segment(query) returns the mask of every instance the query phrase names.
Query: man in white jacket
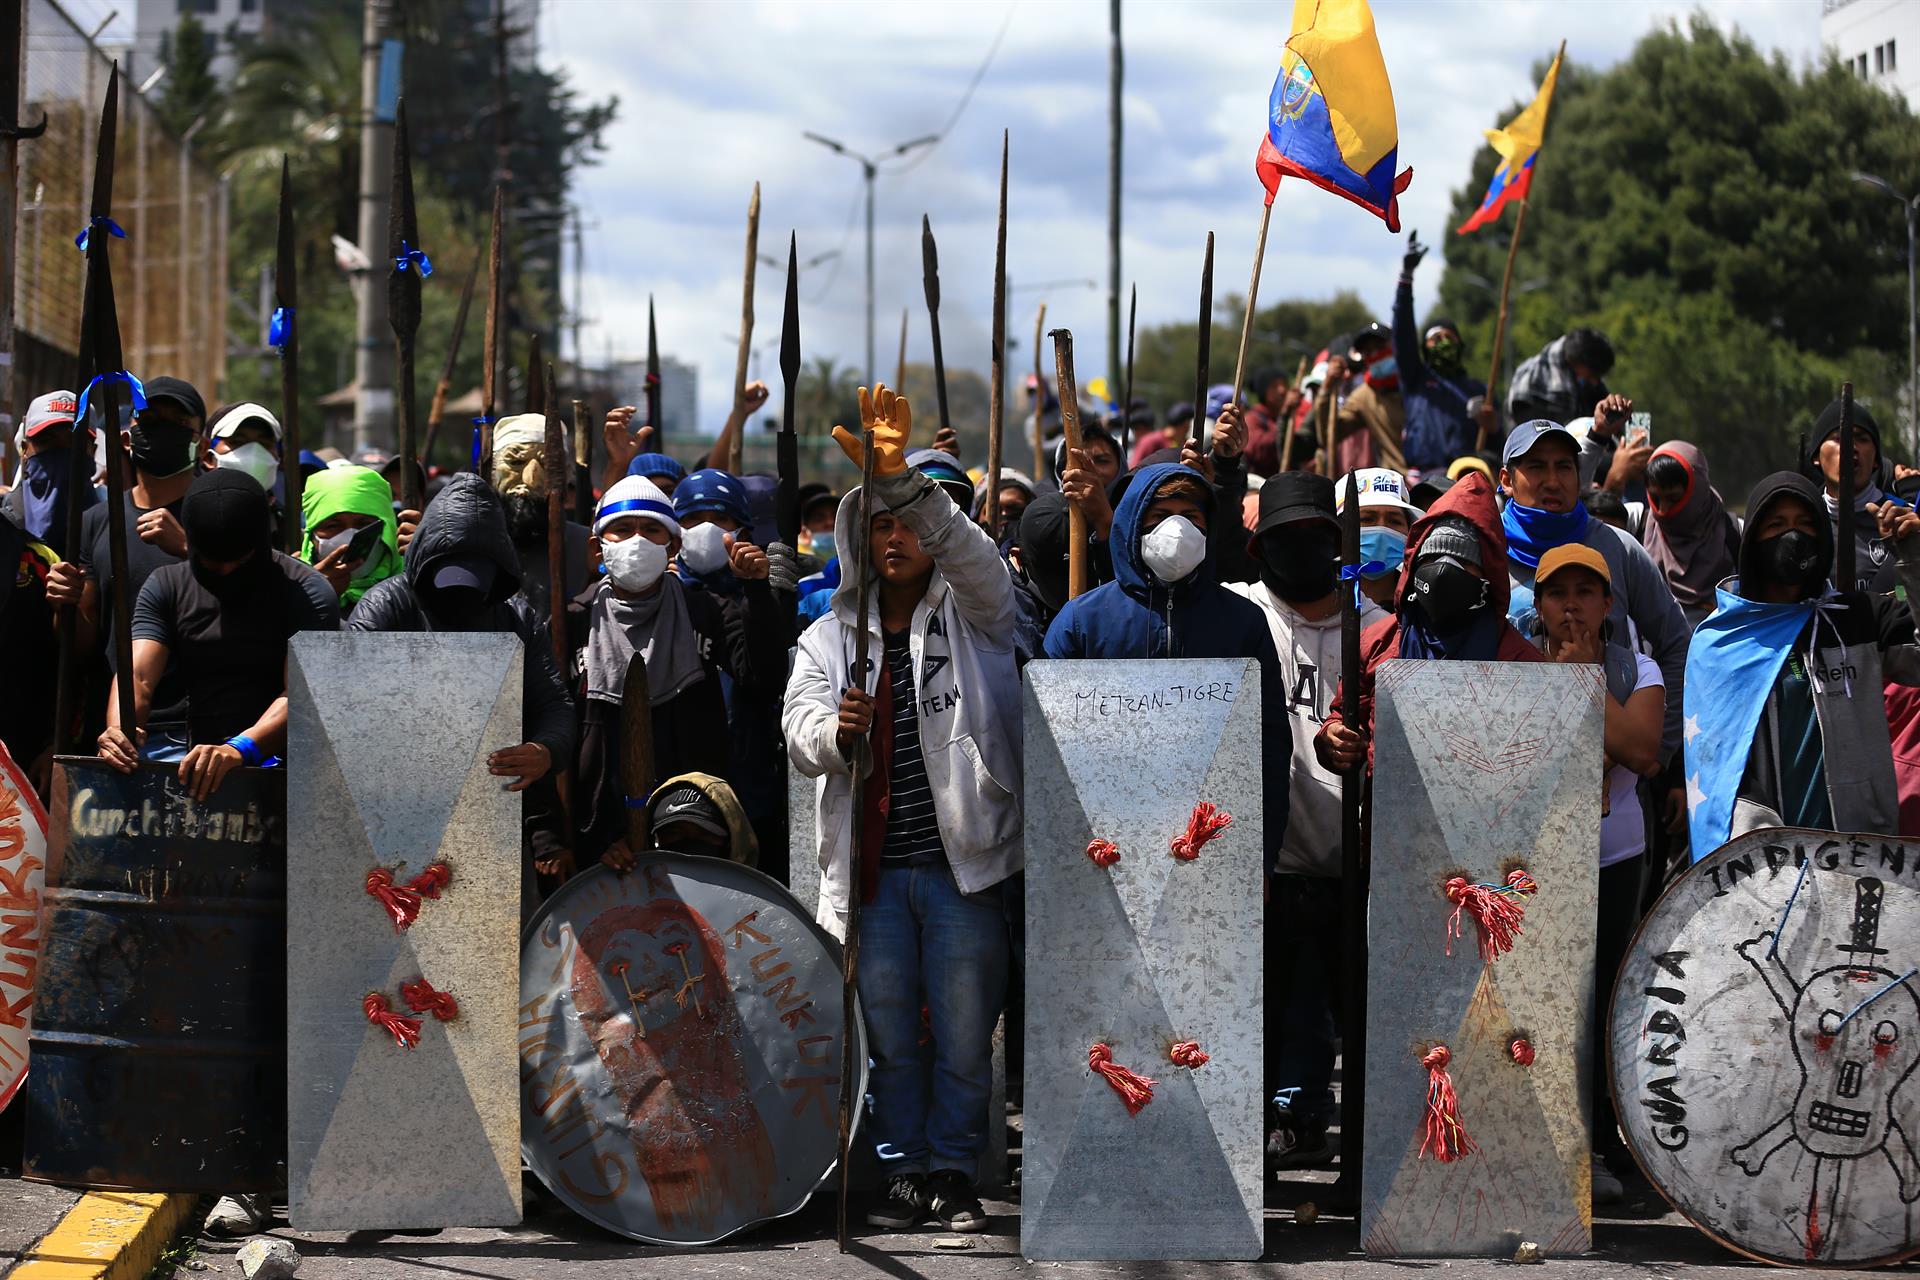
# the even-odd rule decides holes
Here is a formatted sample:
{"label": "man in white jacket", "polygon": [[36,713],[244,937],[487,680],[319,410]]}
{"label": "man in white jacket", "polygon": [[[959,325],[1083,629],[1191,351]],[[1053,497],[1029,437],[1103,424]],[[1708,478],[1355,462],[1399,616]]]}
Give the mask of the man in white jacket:
{"label": "man in white jacket", "polygon": [[[1012,582],[992,540],[940,487],[905,462],[911,414],[906,400],[882,387],[860,393],[863,424],[875,433],[874,514],[870,530],[857,530],[859,489],[843,498],[836,521],[837,546],[868,549],[876,579],[869,609],[870,670],[853,673],[859,574],[850,564],[826,614],[802,635],[786,694],[783,727],[791,758],[802,771],[817,778],[822,923],[843,935],[850,892],[861,892],[859,991],[867,1022],[876,1145],[887,1174],[887,1195],[866,1214],[872,1225],[910,1231],[931,1216],[949,1231],[982,1231],[988,1224],[973,1187],[991,1086],[991,1034],[1003,1004],[1010,950],[999,884],[1022,867],[1020,690],[1013,649],[1016,609]],[[860,737],[869,739],[861,885],[851,883],[852,763]],[[864,457],[859,437],[838,427],[834,435],[857,465]]]}
{"label": "man in white jacket", "polygon": [[[1336,957],[1341,956],[1341,778],[1317,760],[1312,745],[1341,680],[1341,606],[1334,484],[1322,476],[1295,471],[1272,475],[1259,492],[1259,516],[1249,549],[1261,577],[1257,584],[1231,583],[1227,588],[1257,603],[1266,616],[1285,683],[1284,699],[1294,744],[1289,787],[1290,820],[1270,874],[1265,979],[1268,1006],[1266,1073],[1271,1099],[1267,1155],[1272,1168],[1307,1167],[1327,1162],[1333,1150],[1325,1135],[1334,1114],[1331,1082],[1334,1059]],[[1388,615],[1362,593],[1359,597],[1363,629]]]}

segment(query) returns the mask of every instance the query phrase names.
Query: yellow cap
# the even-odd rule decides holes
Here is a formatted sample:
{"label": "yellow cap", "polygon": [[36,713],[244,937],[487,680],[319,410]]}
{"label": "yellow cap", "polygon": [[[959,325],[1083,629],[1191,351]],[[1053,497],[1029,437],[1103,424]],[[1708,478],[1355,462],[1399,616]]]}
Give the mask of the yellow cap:
{"label": "yellow cap", "polygon": [[1597,574],[1607,585],[1610,593],[1611,577],[1606,561],[1600,552],[1584,544],[1575,543],[1556,546],[1541,556],[1535,571],[1536,586],[1547,581],[1553,574],[1570,567],[1585,568]]}

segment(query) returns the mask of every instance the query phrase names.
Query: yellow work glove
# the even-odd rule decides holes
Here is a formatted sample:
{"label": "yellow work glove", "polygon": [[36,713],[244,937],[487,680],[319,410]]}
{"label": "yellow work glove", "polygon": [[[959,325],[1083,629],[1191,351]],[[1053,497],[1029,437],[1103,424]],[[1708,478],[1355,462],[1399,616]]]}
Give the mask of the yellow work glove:
{"label": "yellow work glove", "polygon": [[[875,386],[871,395],[865,386],[859,389],[859,406],[863,429],[873,431],[875,452],[875,476],[884,478],[904,474],[908,469],[906,455],[911,429],[911,415],[908,400],[882,385]],[[836,425],[832,435],[856,467],[864,467],[864,449],[862,436]]]}

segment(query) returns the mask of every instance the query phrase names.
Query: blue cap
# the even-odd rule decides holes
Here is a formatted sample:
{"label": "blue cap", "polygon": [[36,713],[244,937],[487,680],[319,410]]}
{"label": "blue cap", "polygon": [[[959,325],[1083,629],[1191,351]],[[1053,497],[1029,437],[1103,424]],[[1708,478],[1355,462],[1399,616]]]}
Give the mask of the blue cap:
{"label": "blue cap", "polygon": [[675,517],[684,524],[690,515],[699,512],[714,512],[731,517],[743,529],[753,523],[745,485],[739,478],[726,471],[708,468],[690,473],[677,483],[672,494]]}
{"label": "blue cap", "polygon": [[1223,383],[1209,387],[1207,393],[1207,416],[1216,420],[1227,404],[1232,402],[1234,397],[1234,386]]}
{"label": "blue cap", "polygon": [[1503,447],[1502,458],[1502,467],[1509,466],[1516,459],[1525,455],[1545,436],[1557,434],[1565,439],[1578,455],[1581,446],[1578,438],[1565,426],[1547,419],[1533,419],[1518,425],[1507,436]]}
{"label": "blue cap", "polygon": [[670,477],[677,485],[687,474],[684,466],[671,457],[662,453],[650,452],[638,454],[630,463],[625,474],[651,479],[662,476]]}

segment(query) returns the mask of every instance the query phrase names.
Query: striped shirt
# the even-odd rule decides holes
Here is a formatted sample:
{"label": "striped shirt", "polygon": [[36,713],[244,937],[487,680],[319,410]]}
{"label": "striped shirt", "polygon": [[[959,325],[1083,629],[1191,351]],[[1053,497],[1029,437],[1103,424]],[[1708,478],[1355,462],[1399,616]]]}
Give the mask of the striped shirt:
{"label": "striped shirt", "polygon": [[923,760],[918,722],[919,717],[908,634],[904,631],[885,634],[884,657],[891,688],[893,735],[886,831],[882,852],[883,862],[892,866],[933,862],[944,857],[933,797]]}

